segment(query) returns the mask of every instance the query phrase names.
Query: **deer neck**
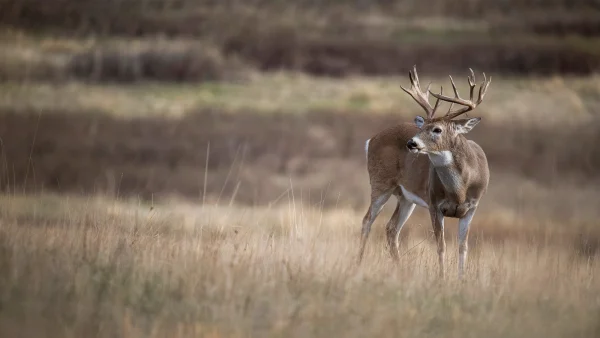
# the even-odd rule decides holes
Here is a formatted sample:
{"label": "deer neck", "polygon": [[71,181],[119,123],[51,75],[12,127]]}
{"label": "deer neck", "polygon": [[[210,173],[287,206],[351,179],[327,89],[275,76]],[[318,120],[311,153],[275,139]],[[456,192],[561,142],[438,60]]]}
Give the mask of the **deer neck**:
{"label": "deer neck", "polygon": [[449,195],[453,195],[459,200],[465,190],[465,181],[463,173],[464,169],[463,163],[465,158],[465,152],[468,151],[468,145],[466,141],[461,139],[449,148],[453,150],[447,150],[436,152],[429,152],[428,155],[433,173],[437,175],[445,190]]}

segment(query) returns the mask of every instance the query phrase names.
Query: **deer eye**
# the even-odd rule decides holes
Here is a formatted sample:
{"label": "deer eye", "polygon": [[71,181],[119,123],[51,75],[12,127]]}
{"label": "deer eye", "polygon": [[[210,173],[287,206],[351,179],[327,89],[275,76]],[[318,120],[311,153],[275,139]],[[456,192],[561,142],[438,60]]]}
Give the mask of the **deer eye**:
{"label": "deer eye", "polygon": [[437,127],[433,129],[433,132],[436,134],[441,134],[442,130],[441,128]]}

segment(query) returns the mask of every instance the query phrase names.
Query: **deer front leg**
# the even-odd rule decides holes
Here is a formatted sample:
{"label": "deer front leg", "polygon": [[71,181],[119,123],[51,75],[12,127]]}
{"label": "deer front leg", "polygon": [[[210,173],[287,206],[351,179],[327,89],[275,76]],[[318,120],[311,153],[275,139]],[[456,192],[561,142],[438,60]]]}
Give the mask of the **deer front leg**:
{"label": "deer front leg", "polygon": [[468,243],[467,243],[470,224],[474,215],[476,211],[477,207],[475,206],[468,210],[464,217],[459,219],[459,231],[458,235],[459,243],[459,254],[458,275],[459,279],[462,279],[464,272],[464,267],[466,263],[467,254],[468,248]]}
{"label": "deer front leg", "polygon": [[445,279],[445,252],[446,246],[444,234],[444,217],[440,210],[435,207],[431,207],[430,212],[432,223],[433,228],[436,239],[438,251],[439,265],[439,274],[440,278]]}

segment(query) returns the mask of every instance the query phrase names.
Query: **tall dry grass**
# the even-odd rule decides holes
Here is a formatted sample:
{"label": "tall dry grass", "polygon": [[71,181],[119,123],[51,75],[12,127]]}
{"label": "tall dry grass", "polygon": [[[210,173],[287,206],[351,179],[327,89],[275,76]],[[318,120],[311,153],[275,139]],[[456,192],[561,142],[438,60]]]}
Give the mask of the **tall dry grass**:
{"label": "tall dry grass", "polygon": [[2,199],[0,230],[0,335],[7,337],[320,337],[432,337],[594,337],[600,333],[600,267],[596,256],[582,257],[571,246],[545,243],[540,239],[527,243],[512,241],[497,243],[473,236],[465,283],[456,280],[456,242],[449,236],[448,258],[449,279],[443,282],[437,279],[437,256],[425,222],[410,219],[407,227],[424,230],[403,240],[401,263],[394,265],[383,247],[382,229],[376,227],[362,265],[355,265],[360,216],[349,210],[322,212],[318,206],[301,205],[289,194],[289,206],[272,209],[183,205],[179,203],[151,206],[93,198],[22,197],[5,195]]}

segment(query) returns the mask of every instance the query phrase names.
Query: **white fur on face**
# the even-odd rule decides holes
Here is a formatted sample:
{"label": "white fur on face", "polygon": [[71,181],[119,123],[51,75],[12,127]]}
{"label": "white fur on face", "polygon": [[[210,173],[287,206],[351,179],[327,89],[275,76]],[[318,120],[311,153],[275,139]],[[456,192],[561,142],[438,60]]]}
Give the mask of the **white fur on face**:
{"label": "white fur on face", "polygon": [[370,139],[368,139],[365,144],[365,154],[367,158],[368,161],[368,151]]}
{"label": "white fur on face", "polygon": [[[433,132],[433,129],[428,131],[424,131],[413,137],[412,140],[413,141],[417,144],[417,149],[410,151],[414,153],[420,152],[422,153],[426,153],[430,152],[426,148],[425,144],[421,138],[420,139],[419,135],[425,133],[426,138],[430,139],[436,142],[442,137],[442,133],[438,134]],[[415,120],[415,121],[419,127],[419,125],[417,122],[417,118],[421,118],[420,117],[419,115]],[[423,122],[424,124],[424,120],[422,120]]]}
{"label": "white fur on face", "polygon": [[417,144],[417,147],[419,151],[425,150],[425,145],[423,141],[417,136],[416,136],[411,139]]}
{"label": "white fur on face", "polygon": [[431,139],[435,142],[439,141],[439,140],[446,131],[442,129],[442,133],[435,133],[433,130],[436,128],[432,128],[429,132],[429,135]]}

